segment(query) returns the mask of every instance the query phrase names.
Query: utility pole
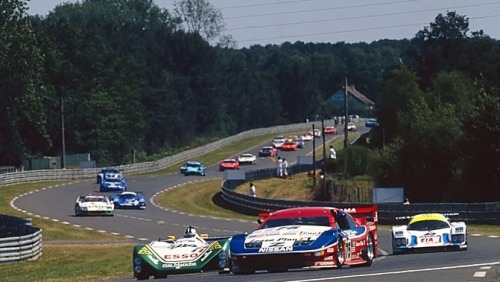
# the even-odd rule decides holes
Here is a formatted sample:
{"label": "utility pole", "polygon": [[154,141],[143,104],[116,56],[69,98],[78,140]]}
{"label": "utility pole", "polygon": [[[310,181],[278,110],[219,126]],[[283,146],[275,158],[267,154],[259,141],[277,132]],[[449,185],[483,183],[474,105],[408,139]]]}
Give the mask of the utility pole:
{"label": "utility pole", "polygon": [[60,106],[61,126],[61,136],[62,144],[61,163],[61,168],[64,169],[65,169],[65,160],[66,156],[65,143],[65,133],[64,114],[64,101],[63,97],[64,93],[62,89],[59,89],[60,93]]}
{"label": "utility pole", "polygon": [[316,186],[316,166],[315,149],[315,138],[316,138],[314,134],[315,132],[315,127],[314,123],[312,123],[312,127],[313,139],[312,138],[313,144],[313,178],[313,190]]}
{"label": "utility pole", "polygon": [[345,114],[344,119],[344,136],[345,134],[344,143],[344,148],[346,148],[349,146],[348,133],[348,84],[347,77],[345,77],[345,83],[344,102],[344,110]]}
{"label": "utility pole", "polygon": [[327,195],[326,190],[326,149],[325,138],[326,140],[324,133],[325,135],[324,128],[325,130],[324,124],[324,120],[323,118],[321,119],[322,131],[321,129],[322,135],[323,154],[322,170],[323,174],[322,183],[322,187],[324,200],[328,200],[326,198]]}

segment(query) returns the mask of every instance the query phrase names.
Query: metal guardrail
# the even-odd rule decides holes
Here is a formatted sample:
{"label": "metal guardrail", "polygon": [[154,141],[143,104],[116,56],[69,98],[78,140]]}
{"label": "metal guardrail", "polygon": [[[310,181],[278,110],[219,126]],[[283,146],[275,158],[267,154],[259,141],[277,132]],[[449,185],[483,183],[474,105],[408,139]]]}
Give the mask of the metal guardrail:
{"label": "metal guardrail", "polygon": [[[385,204],[378,204],[378,219],[381,224],[404,224],[396,217],[409,216],[421,213],[435,212],[440,213],[457,214],[449,217],[454,221],[464,221],[470,223],[500,224],[500,202],[491,202],[489,203],[418,203],[407,205],[397,203]],[[311,206],[322,206],[344,208],[365,205],[367,203],[339,203],[319,201],[294,201],[270,199],[254,197],[232,191],[235,187],[251,179],[235,181],[233,180],[223,181],[222,186],[222,198],[236,210],[243,213],[256,215],[260,212],[270,212],[285,208]],[[247,174],[257,176],[267,175],[269,178],[275,176],[275,172],[271,174],[268,169],[264,169],[259,172],[247,172]]]}
{"label": "metal guardrail", "polygon": [[[166,157],[160,160],[135,164],[121,165],[116,167],[124,172],[125,175],[129,174],[150,172],[160,170],[175,164],[186,160],[195,158],[208,152],[216,150],[225,146],[254,136],[298,130],[310,130],[313,124],[319,128],[322,122],[308,122],[289,125],[283,125],[271,127],[249,130],[211,143],[203,146],[186,151],[180,153],[172,156]],[[83,179],[96,177],[101,168],[94,168],[90,169],[51,169],[30,171],[14,172],[0,174],[0,186],[34,182],[57,180],[66,180]],[[334,121],[324,121],[331,123]]]}
{"label": "metal guardrail", "polygon": [[31,219],[22,218],[6,215],[0,215],[0,264],[13,263],[28,260],[34,260],[42,255],[42,229],[31,226]]}

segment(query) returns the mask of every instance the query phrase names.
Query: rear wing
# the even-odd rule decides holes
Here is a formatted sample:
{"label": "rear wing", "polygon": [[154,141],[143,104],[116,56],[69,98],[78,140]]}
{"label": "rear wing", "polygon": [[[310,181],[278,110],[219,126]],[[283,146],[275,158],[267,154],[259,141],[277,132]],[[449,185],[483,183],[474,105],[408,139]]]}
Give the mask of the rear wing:
{"label": "rear wing", "polygon": [[378,223],[378,206],[376,205],[368,205],[364,206],[356,206],[343,208],[339,209],[349,214],[360,224],[365,224],[369,223],[377,225]]}

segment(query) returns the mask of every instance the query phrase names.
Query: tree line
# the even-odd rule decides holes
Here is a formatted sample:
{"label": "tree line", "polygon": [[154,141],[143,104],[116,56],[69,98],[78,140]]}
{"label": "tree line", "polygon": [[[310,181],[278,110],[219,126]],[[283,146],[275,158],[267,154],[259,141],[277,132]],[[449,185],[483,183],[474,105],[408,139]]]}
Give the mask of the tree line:
{"label": "tree line", "polygon": [[27,16],[25,0],[7,0],[0,3],[0,39],[0,111],[0,165],[20,166],[25,159],[48,155],[61,155],[63,142],[67,153],[90,153],[100,166],[131,163],[133,151],[138,162],[166,155],[195,145],[250,129],[341,115],[328,98],[341,87],[345,76],[360,92],[377,103],[373,110],[358,110],[360,115],[377,117],[380,125],[372,131],[373,155],[369,170],[378,185],[405,187],[414,200],[431,197],[436,200],[460,198],[473,200],[498,198],[493,187],[500,187],[500,115],[499,102],[500,46],[498,41],[478,31],[469,32],[467,18],[452,12],[437,16],[435,21],[420,31],[411,40],[382,40],[369,43],[288,43],[238,49],[230,44],[215,44],[198,31],[182,29],[184,19],[155,5],[152,0],[91,0],[62,4],[45,16]]}

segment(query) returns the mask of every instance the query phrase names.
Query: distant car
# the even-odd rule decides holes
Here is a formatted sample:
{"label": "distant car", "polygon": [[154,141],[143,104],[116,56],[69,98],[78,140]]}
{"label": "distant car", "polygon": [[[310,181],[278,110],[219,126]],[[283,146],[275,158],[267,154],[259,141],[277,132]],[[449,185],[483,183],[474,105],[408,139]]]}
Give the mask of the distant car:
{"label": "distant car", "polygon": [[192,175],[197,175],[206,176],[206,167],[201,163],[197,161],[188,161],[180,168],[181,174],[182,172],[185,176]]}
{"label": "distant car", "polygon": [[108,177],[105,175],[104,179],[100,182],[99,187],[99,191],[102,192],[121,192],[126,191],[127,184],[125,178],[121,177],[121,175],[116,175],[113,177]]}
{"label": "distant car", "polygon": [[337,128],[333,126],[327,126],[326,128],[325,126],[324,133],[327,134],[337,134]]}
{"label": "distant car", "polygon": [[296,143],[294,142],[286,142],[281,146],[281,150],[284,151],[294,151],[298,149],[296,148],[298,148]]}
{"label": "distant car", "polygon": [[419,214],[412,217],[407,225],[397,226],[392,226],[392,246],[393,254],[398,254],[412,252],[441,249],[444,250],[450,249],[459,250],[468,250],[466,223],[462,222],[450,222],[448,218],[443,214],[437,213],[429,213],[427,214]]}
{"label": "distant car", "polygon": [[259,227],[251,233],[239,234],[233,236],[230,241],[230,254],[233,274],[246,274],[253,273],[258,270],[266,270],[271,272],[308,267],[334,267],[341,268],[345,265],[370,266],[377,255],[377,208],[374,204],[369,206],[359,206],[346,209],[341,209],[330,207],[304,207],[284,209],[269,213],[259,213]]}
{"label": "distant car", "polygon": [[356,131],[357,129],[356,125],[354,124],[356,123],[350,122],[347,124],[347,130],[350,131]]}
{"label": "distant car", "polygon": [[106,197],[102,195],[88,195],[86,196],[79,196],[76,201],[74,208],[75,215],[78,216],[101,215],[106,216],[114,216],[114,206],[112,202]]}
{"label": "distant car", "polygon": [[113,202],[115,208],[126,208],[145,209],[146,205],[146,202],[144,197],[142,193],[138,192],[124,191],[126,192],[123,192],[118,194],[114,194],[109,197],[110,201]]}
{"label": "distant car", "polygon": [[276,136],[272,141],[272,143],[273,147],[278,149],[281,148],[281,147],[286,140],[286,137],[279,135],[281,136]]}
{"label": "distant car", "polygon": [[[202,233],[200,236],[185,238],[176,238],[170,235],[168,239],[159,239],[146,244],[139,244],[134,247],[132,263],[133,275],[139,280],[146,280],[153,276],[156,278],[165,278],[169,275],[177,274],[216,271],[229,273],[230,269],[229,250],[228,244],[231,236],[209,237]],[[215,281],[216,277],[211,279]],[[191,280],[187,277],[187,281]]]}
{"label": "distant car", "polygon": [[315,130],[313,132],[312,130],[308,133],[314,136],[316,138],[321,138],[322,134],[321,130],[317,129],[313,129]]}
{"label": "distant car", "polygon": [[122,174],[120,170],[115,168],[103,168],[105,169],[101,169],[101,171],[97,174],[96,179],[96,183],[101,183],[101,182],[105,177],[108,178],[116,178],[115,175],[119,175],[119,178],[123,178]]}
{"label": "distant car", "polygon": [[246,153],[239,155],[237,161],[238,159],[239,164],[256,164],[257,162],[257,157],[254,155],[250,153]]}
{"label": "distant car", "polygon": [[273,157],[277,156],[277,149],[272,146],[263,146],[259,151],[259,157]]}
{"label": "distant car", "polygon": [[234,170],[238,170],[240,168],[239,166],[239,162],[235,159],[225,159],[219,163],[219,170],[222,171],[230,169]]}
{"label": "distant car", "polygon": [[311,132],[306,132],[308,133],[303,133],[305,134],[301,135],[300,139],[301,137],[301,140],[306,141],[312,141],[314,137],[314,134]]}
{"label": "distant car", "polygon": [[365,120],[365,126],[368,127],[373,127],[378,126],[378,124],[377,119],[373,118],[369,118]]}

